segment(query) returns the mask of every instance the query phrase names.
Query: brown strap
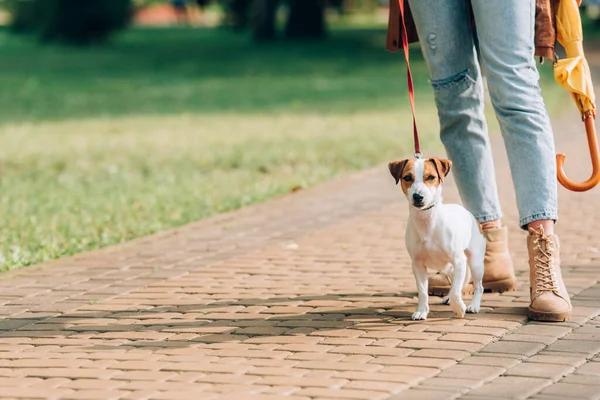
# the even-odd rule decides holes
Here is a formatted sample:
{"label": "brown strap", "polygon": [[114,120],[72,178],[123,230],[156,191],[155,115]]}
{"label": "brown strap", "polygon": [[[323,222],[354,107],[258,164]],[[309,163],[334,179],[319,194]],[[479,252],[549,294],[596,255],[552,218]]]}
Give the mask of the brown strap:
{"label": "brown strap", "polygon": [[415,155],[420,157],[421,153],[416,119],[413,80],[410,66],[409,55],[409,48],[408,37],[405,20],[405,0],[398,0],[400,8],[402,27],[403,27],[402,38],[402,43],[407,69],[408,91],[412,114],[413,119],[414,145]]}

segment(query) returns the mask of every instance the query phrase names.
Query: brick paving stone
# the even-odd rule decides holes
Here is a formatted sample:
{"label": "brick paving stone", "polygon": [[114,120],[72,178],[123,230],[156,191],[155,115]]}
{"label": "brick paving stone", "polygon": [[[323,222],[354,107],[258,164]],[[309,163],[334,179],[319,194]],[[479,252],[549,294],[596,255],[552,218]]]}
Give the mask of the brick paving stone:
{"label": "brick paving stone", "polygon": [[600,386],[600,380],[596,376],[592,375],[587,375],[571,374],[561,379],[561,383],[565,383],[585,385],[591,385]]}
{"label": "brick paving stone", "polygon": [[291,355],[287,357],[288,360],[309,361],[338,361],[344,359],[346,356],[343,354],[333,354],[322,352],[300,352]]}
{"label": "brick paving stone", "polygon": [[433,376],[439,374],[439,369],[435,368],[431,368],[410,366],[387,366],[379,372],[384,373],[416,375],[427,377]]}
{"label": "brick paving stone", "polygon": [[524,362],[513,367],[504,373],[505,376],[519,376],[523,377],[546,378],[555,381],[572,372],[575,368],[571,366],[567,365],[544,363],[536,363]]}
{"label": "brick paving stone", "polygon": [[471,355],[469,352],[456,350],[445,350],[425,349],[421,349],[423,350],[418,350],[410,355],[414,357],[431,358],[440,358],[454,360],[461,360]]}
{"label": "brick paving stone", "polygon": [[257,382],[261,379],[258,377],[249,375],[245,375],[227,374],[224,373],[220,374],[210,374],[204,375],[197,379],[197,382],[216,384],[228,384],[234,382],[237,384],[252,384]]}
{"label": "brick paving stone", "polygon": [[453,350],[460,350],[472,352],[477,350],[482,347],[480,344],[474,343],[437,340],[409,340],[400,344],[399,346],[402,347],[418,349],[430,349]]}
{"label": "brick paving stone", "polygon": [[310,352],[323,353],[328,352],[335,348],[332,346],[323,345],[315,344],[288,344],[277,347],[276,349],[281,351],[296,352],[303,353]]}
{"label": "brick paving stone", "polygon": [[[124,382],[120,385],[120,389],[133,391],[140,390],[153,390],[159,392],[178,390],[182,389],[182,384],[179,382],[160,382],[144,381],[138,380],[136,381],[132,381]],[[186,386],[187,389],[191,391],[202,391],[209,390],[213,387],[211,384],[194,382],[191,384]]]}
{"label": "brick paving stone", "polygon": [[522,342],[526,342],[541,343],[547,345],[554,343],[558,339],[552,336],[534,335],[522,334],[516,333],[512,333],[502,337],[502,341]]}
{"label": "brick paving stone", "polygon": [[386,382],[381,381],[361,380],[354,380],[344,386],[344,388],[351,389],[366,390],[383,391],[394,394],[399,392],[408,388],[408,385],[400,383],[394,381]]}
{"label": "brick paving stone", "polygon": [[439,390],[435,390],[411,389],[403,392],[389,399],[391,400],[439,400],[443,397],[445,399],[451,400],[455,399],[459,397],[461,393],[461,389],[452,390],[446,387],[445,386],[442,394]]}
{"label": "brick paving stone", "polygon": [[144,390],[140,390],[138,391],[134,391],[124,395],[119,399],[123,400],[147,400],[158,393],[156,391]]}
{"label": "brick paving stone", "polygon": [[488,328],[495,328],[514,329],[518,328],[522,326],[520,323],[512,321],[507,321],[491,319],[477,319],[479,320],[474,320],[467,323],[466,326],[472,326]]}
{"label": "brick paving stone", "polygon": [[507,341],[501,340],[497,342],[491,343],[487,345],[481,349],[481,353],[492,353],[515,354],[521,355],[530,356],[536,353],[545,347],[542,343],[529,342]]}
{"label": "brick paving stone", "polygon": [[245,373],[252,367],[244,365],[230,363],[226,364],[209,363],[197,362],[199,363],[184,362],[179,363],[172,363],[161,367],[160,370],[169,372],[176,371],[191,371],[196,372],[219,373]]}
{"label": "brick paving stone", "polygon": [[445,369],[457,363],[453,360],[447,359],[438,358],[440,359],[432,358],[406,357],[375,357],[368,362],[383,365],[400,365],[422,367],[432,367],[440,369]]}
{"label": "brick paving stone", "polygon": [[[306,375],[309,371],[301,369],[291,368],[286,368],[264,367],[258,367],[256,368],[252,368],[245,372],[247,375],[270,376],[283,376],[300,377]],[[240,373],[237,370],[236,373]]]}
{"label": "brick paving stone", "polygon": [[446,377],[432,377],[421,382],[418,388],[426,390],[429,388],[447,388],[462,388],[471,389],[481,385],[481,381],[478,379],[458,378],[454,377],[450,378]]}
{"label": "brick paving stone", "polygon": [[[199,395],[200,394],[184,390],[172,390],[168,391],[160,392],[152,396],[151,399],[164,400],[170,400],[174,399],[183,400],[197,400]],[[202,400],[212,400],[217,398],[217,394],[204,392],[202,395]]]}
{"label": "brick paving stone", "polygon": [[561,338],[564,340],[568,340],[587,341],[599,341],[600,339],[600,333],[573,333]]}
{"label": "brick paving stone", "polygon": [[326,338],[319,343],[324,345],[345,346],[367,346],[372,344],[376,342],[376,339],[360,338],[333,338],[329,337],[331,338]]}
{"label": "brick paving stone", "polygon": [[558,396],[563,398],[567,398],[596,399],[600,399],[600,390],[598,390],[598,386],[577,384],[567,383],[556,383],[542,390],[540,393],[549,395]]}
{"label": "brick paving stone", "polygon": [[371,344],[371,346],[376,346],[392,348],[390,347],[396,347],[402,342],[401,340],[393,339],[379,339]]}
{"label": "brick paving stone", "polygon": [[8,387],[3,387],[2,390],[2,396],[6,398],[33,399],[63,398],[73,393],[73,391],[66,389],[34,389],[30,388]]}
{"label": "brick paving stone", "polygon": [[578,353],[586,355],[592,355],[600,352],[600,342],[590,341],[579,341],[563,340],[559,340],[546,348],[546,351],[551,352],[566,353],[572,355],[575,353]]}
{"label": "brick paving stone", "polygon": [[359,363],[335,363],[331,362],[311,361],[306,361],[308,362],[303,362],[296,366],[298,368],[313,369],[318,370],[347,371],[358,371],[371,372],[379,370],[383,368],[382,366],[373,364]]}
{"label": "brick paving stone", "polygon": [[17,371],[22,376],[46,378],[54,378],[58,377],[75,379],[78,378],[94,378],[107,379],[119,374],[119,372],[102,369],[89,369],[67,368],[24,368]]}
{"label": "brick paving stone", "polygon": [[279,386],[286,386],[309,387],[338,388],[349,382],[345,379],[329,378],[320,378],[298,377],[291,377],[269,376],[264,378],[260,381],[262,385]]}
{"label": "brick paving stone", "polygon": [[76,379],[74,380],[70,380],[60,385],[62,388],[79,389],[105,389],[110,390],[124,385],[126,383],[112,380],[86,379]]}
{"label": "brick paving stone", "polygon": [[458,333],[451,333],[441,337],[440,340],[443,341],[469,342],[472,343],[485,344],[489,343],[495,340],[495,336],[489,335],[472,334]]}
{"label": "brick paving stone", "polygon": [[[424,380],[427,376],[422,374],[414,373],[415,374],[405,373],[400,373],[390,370],[386,371],[374,373],[358,372],[352,371],[344,372],[340,372],[335,375],[336,377],[348,379],[353,381],[356,380],[363,380],[387,382],[397,382],[412,385]],[[434,376],[430,374],[429,376]]]}
{"label": "brick paving stone", "polygon": [[565,327],[555,326],[547,324],[531,324],[523,326],[513,333],[518,334],[538,336],[544,336],[561,337],[571,332],[571,329]]}
{"label": "brick paving stone", "polygon": [[370,362],[373,358],[372,356],[368,355],[351,355],[343,358],[343,362],[356,363],[365,363]]}
{"label": "brick paving stone", "polygon": [[116,390],[94,390],[90,389],[88,390],[78,390],[72,393],[66,394],[61,397],[62,399],[77,400],[81,399],[82,400],[101,400],[118,399],[123,397],[129,394],[129,392],[122,391]]}
{"label": "brick paving stone", "polygon": [[[282,396],[275,395],[263,394],[249,395],[246,393],[241,393],[239,394],[230,394],[222,395],[215,398],[222,400],[280,400]],[[292,395],[284,397],[290,400],[310,400],[310,398],[305,396],[300,396]]]}
{"label": "brick paving stone", "polygon": [[482,386],[471,391],[469,393],[473,395],[495,397],[515,399],[522,399],[527,397],[536,393],[541,389],[553,383],[548,379],[521,377],[507,377],[501,376],[492,381],[487,383]]}
{"label": "brick paving stone", "polygon": [[579,357],[575,356],[559,355],[545,355],[539,354],[535,355],[527,360],[529,362],[536,362],[553,364],[570,365],[568,366],[578,367],[586,362],[586,358],[583,356]]}
{"label": "brick paving stone", "polygon": [[477,365],[486,366],[501,367],[507,369],[519,363],[518,359],[506,357],[507,358],[499,357],[495,357],[483,356],[475,354],[475,355],[466,359],[462,361],[462,364],[467,365]]}
{"label": "brick paving stone", "polygon": [[392,348],[373,346],[340,346],[330,350],[330,353],[355,354],[364,354],[376,356],[392,356],[401,357],[410,355],[412,352],[412,350],[401,348]]}
{"label": "brick paving stone", "polygon": [[389,397],[388,391],[357,390],[347,389],[336,389],[314,388],[308,388],[306,389],[302,389],[296,393],[298,396],[317,397],[337,399],[341,399],[376,400],[385,399]]}
{"label": "brick paving stone", "polygon": [[587,363],[583,365],[576,370],[576,374],[600,376],[600,363],[595,363],[591,362],[593,363]]}
{"label": "brick paving stone", "polygon": [[157,381],[166,380],[176,374],[175,372],[149,371],[130,371],[119,373],[116,371],[112,371],[113,373],[112,379],[116,380],[125,381],[134,381],[138,380],[143,381]]}
{"label": "brick paving stone", "polygon": [[360,334],[361,338],[376,338],[378,339],[387,338],[405,340],[434,340],[440,337],[441,335],[437,333],[416,332],[396,331],[372,331],[361,335]]}
{"label": "brick paving stone", "polygon": [[447,378],[476,379],[482,381],[488,381],[500,375],[505,372],[505,369],[501,367],[497,367],[477,365],[455,365],[443,371],[437,376]]}

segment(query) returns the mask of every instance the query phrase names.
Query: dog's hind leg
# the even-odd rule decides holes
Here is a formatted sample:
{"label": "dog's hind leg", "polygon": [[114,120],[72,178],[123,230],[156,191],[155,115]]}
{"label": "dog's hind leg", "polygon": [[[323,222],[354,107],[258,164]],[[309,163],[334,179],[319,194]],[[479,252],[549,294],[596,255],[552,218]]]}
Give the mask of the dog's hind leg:
{"label": "dog's hind leg", "polygon": [[462,299],[462,292],[463,286],[467,272],[467,258],[465,254],[461,253],[456,256],[454,262],[454,274],[451,287],[449,294],[451,308],[457,317],[464,318],[466,307]]}
{"label": "dog's hind leg", "polygon": [[474,243],[473,248],[468,255],[468,265],[472,275],[473,279],[474,292],[472,298],[471,304],[467,308],[467,312],[472,313],[477,313],[480,311],[483,289],[482,281],[484,273],[485,239],[482,238],[482,240],[478,240]]}
{"label": "dog's hind leg", "polygon": [[[450,262],[439,272],[442,274],[448,277],[453,277],[454,273],[453,266]],[[449,292],[447,295],[443,297],[442,302],[442,304],[447,305],[449,304],[450,299]],[[449,279],[450,284],[451,283],[451,279]]]}

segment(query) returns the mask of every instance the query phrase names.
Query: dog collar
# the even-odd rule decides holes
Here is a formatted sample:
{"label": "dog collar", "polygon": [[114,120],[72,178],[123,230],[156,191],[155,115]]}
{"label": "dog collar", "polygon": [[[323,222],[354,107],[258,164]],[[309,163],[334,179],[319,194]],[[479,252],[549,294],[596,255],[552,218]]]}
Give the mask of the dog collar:
{"label": "dog collar", "polygon": [[422,211],[426,211],[431,209],[437,205],[439,203],[435,203],[430,206],[426,208],[420,210]]}

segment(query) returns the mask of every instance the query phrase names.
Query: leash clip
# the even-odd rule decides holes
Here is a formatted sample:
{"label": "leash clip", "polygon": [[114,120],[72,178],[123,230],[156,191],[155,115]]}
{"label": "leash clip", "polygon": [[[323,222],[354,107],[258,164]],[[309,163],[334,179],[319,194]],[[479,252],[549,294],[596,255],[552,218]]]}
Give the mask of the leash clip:
{"label": "leash clip", "polygon": [[422,159],[423,155],[422,157],[422,153],[418,152],[414,154],[414,158],[418,159]]}

